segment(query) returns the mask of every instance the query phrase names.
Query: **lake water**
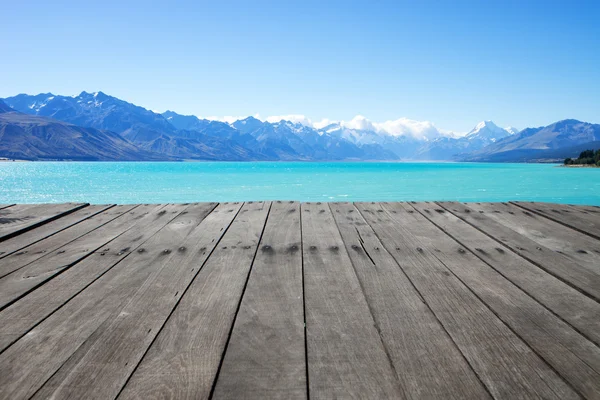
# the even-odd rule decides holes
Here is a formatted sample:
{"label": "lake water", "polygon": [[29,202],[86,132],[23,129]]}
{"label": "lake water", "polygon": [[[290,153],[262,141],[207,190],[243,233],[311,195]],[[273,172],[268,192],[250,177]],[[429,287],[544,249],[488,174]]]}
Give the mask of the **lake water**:
{"label": "lake water", "polygon": [[82,162],[0,162],[0,203],[84,202],[95,203],[147,203],[264,200],[335,201],[401,201],[416,200],[498,201],[521,200],[579,204],[600,205],[600,169],[586,168],[562,168],[547,164],[434,163],[336,162],[327,163],[299,162],[199,162],[192,163],[128,162],[86,163]]}

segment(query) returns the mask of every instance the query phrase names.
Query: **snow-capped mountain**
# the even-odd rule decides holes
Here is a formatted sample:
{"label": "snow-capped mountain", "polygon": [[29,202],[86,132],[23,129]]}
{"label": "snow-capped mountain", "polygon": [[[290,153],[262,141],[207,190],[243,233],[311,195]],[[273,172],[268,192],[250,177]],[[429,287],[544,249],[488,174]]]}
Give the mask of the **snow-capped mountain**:
{"label": "snow-capped mountain", "polygon": [[520,132],[520,130],[514,127],[510,126],[506,128],[503,128],[512,135],[516,134]]}
{"label": "snow-capped mountain", "polygon": [[177,129],[165,120],[162,116],[146,109],[100,92],[89,93],[84,91],[76,96],[62,96],[49,93],[32,96],[21,94],[14,97],[5,98],[5,102],[11,107],[19,112],[52,118],[80,126],[112,131],[118,133],[132,141],[144,141],[156,139],[165,133],[172,133]]}
{"label": "snow-capped mountain", "polygon": [[[45,93],[33,96],[24,94],[4,99],[6,112],[14,111],[46,118],[33,121],[31,127],[50,118],[85,128],[91,128],[116,134],[128,143],[129,159],[134,158],[133,152],[140,151],[139,158],[156,159],[261,160],[454,160],[467,159],[470,154],[482,154],[483,149],[495,149],[501,143],[511,143],[510,138],[527,138],[532,129],[501,128],[491,121],[482,121],[465,135],[459,135],[437,129],[432,123],[402,119],[375,124],[360,115],[351,121],[331,123],[317,130],[307,118],[300,123],[284,119],[264,121],[249,117],[230,123],[182,115],[172,111],[159,114],[101,92],[83,92],[74,96],[63,96]],[[561,132],[551,143],[553,149],[565,143],[579,143],[595,136],[587,134],[590,129],[587,125],[567,124],[565,129],[551,128],[547,132]],[[86,157],[90,157],[92,147],[86,147]],[[16,151],[10,154],[28,154]]]}
{"label": "snow-capped mountain", "polygon": [[483,121],[477,124],[465,137],[471,140],[477,139],[480,140],[487,140],[493,142],[510,135],[517,133],[518,131],[517,129],[512,127],[506,128],[501,128],[496,125],[491,121],[487,120],[488,121]]}
{"label": "snow-capped mountain", "polygon": [[477,151],[506,137],[515,134],[516,128],[500,128],[491,121],[481,121],[469,132],[465,136],[457,138],[445,137],[441,137],[425,144],[417,150],[414,156],[415,159],[432,160],[455,160],[460,158],[466,153]]}
{"label": "snow-capped mountain", "polygon": [[600,124],[592,124],[571,119],[559,121],[544,127],[532,128],[527,128],[514,135],[508,136],[466,156],[465,159],[471,161],[525,161],[533,159],[563,158],[576,156],[580,151],[597,148],[600,144]]}

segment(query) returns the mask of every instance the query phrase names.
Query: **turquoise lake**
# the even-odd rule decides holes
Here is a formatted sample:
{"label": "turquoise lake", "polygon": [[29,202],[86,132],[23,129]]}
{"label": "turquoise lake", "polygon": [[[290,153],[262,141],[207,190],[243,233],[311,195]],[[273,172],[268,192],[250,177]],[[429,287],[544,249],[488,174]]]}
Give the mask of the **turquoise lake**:
{"label": "turquoise lake", "polygon": [[600,205],[600,169],[588,168],[563,168],[547,164],[436,163],[334,162],[327,163],[305,162],[204,162],[182,163],[136,162],[0,162],[0,203],[88,202],[93,203],[156,203],[179,202],[266,200],[332,201],[424,201],[428,200],[487,201],[523,200],[578,204]]}

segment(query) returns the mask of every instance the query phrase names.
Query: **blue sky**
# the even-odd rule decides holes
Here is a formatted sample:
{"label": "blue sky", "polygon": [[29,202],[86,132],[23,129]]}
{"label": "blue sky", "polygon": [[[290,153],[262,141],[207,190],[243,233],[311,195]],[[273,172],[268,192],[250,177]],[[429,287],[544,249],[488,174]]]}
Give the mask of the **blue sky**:
{"label": "blue sky", "polygon": [[322,119],[349,120],[359,113],[376,122],[404,118],[432,122],[440,129],[465,132],[481,120],[490,119],[502,126],[540,126],[568,117],[600,123],[600,1],[363,1],[191,1],[154,2],[130,0],[92,2],[4,1],[1,7],[0,42],[2,50],[0,98],[22,93],[50,92],[69,95],[85,91],[101,91],[156,111],[170,110],[202,116],[229,116],[303,114],[315,122]]}

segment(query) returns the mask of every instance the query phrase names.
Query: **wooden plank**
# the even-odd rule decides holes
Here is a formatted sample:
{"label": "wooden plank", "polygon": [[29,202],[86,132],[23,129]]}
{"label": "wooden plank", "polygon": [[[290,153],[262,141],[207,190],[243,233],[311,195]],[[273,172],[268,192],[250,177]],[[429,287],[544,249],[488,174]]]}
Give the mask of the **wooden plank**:
{"label": "wooden plank", "polygon": [[[394,220],[409,230],[413,236],[421,243],[422,250],[430,252],[437,258],[505,323],[579,393],[587,397],[600,396],[600,367],[600,349],[577,332],[569,325],[558,318],[543,306],[478,258],[471,252],[442,232],[408,204],[395,203],[383,205],[384,209],[392,214]],[[555,296],[561,296],[559,291]]]}
{"label": "wooden plank", "polygon": [[417,203],[411,205],[436,226],[493,268],[513,283],[570,324],[595,343],[600,345],[600,304],[548,273],[509,250],[500,245],[496,241],[459,218],[443,209],[434,203]]}
{"label": "wooden plank", "polygon": [[[33,244],[49,237],[63,230],[81,222],[114,206],[115,205],[90,205],[56,220],[52,221],[41,226],[0,243],[0,259],[8,256]],[[28,253],[30,251],[24,250]]]}
{"label": "wooden plank", "polygon": [[554,204],[531,202],[510,202],[531,212],[536,213],[578,231],[582,233],[600,240],[600,221],[586,217],[587,216],[566,207],[562,207],[558,205]]}
{"label": "wooden plank", "polygon": [[22,209],[15,207],[11,207],[0,210],[0,242],[29,230],[75,211],[86,206],[87,203],[66,203],[62,204],[46,204],[36,205]]}
{"label": "wooden plank", "polygon": [[[12,399],[22,399],[29,398],[39,390],[41,386],[51,378],[56,382],[70,371],[97,340],[123,308],[141,288],[147,287],[149,283],[156,281],[156,277],[174,258],[181,259],[185,254],[178,250],[191,232],[202,230],[214,236],[203,252],[209,254],[216,245],[241,205],[232,203],[219,205],[199,226],[197,220],[184,223],[179,218],[168,224],[147,242],[32,330],[0,355],[0,392]],[[212,214],[227,215],[226,219],[215,218]],[[90,257],[102,258],[101,253],[96,253]]]}
{"label": "wooden plank", "polygon": [[[217,380],[213,398],[256,398],[307,399],[302,271],[300,203],[279,201],[272,204],[268,219],[240,306]],[[186,296],[194,294],[191,290]],[[215,314],[221,311],[213,310]]]}
{"label": "wooden plank", "polygon": [[[190,234],[177,250],[179,254],[171,259],[162,269],[138,290],[119,314],[114,317],[97,337],[94,342],[76,361],[65,364],[36,394],[35,398],[115,398],[118,394],[160,331],[193,280],[204,265],[210,254],[206,252],[206,247],[213,243],[214,237],[222,225],[221,221],[230,219],[228,215],[213,212],[204,220],[209,222],[208,227],[202,224]],[[248,244],[243,239],[249,236],[256,237],[257,244],[268,212],[268,203],[252,203],[243,207],[249,212],[238,214],[240,222],[236,224],[237,218],[225,234],[225,238],[217,245],[219,250],[229,250],[224,253],[238,253],[238,248],[250,258],[244,276],[240,276],[240,292],[234,308],[235,313],[254,253],[243,252]],[[235,293],[235,270],[241,260],[234,257],[224,256],[225,260],[220,263],[222,272],[218,274],[225,285],[220,291],[217,286],[209,286],[210,291],[214,290],[220,293]],[[214,309],[215,320],[222,318],[227,309],[223,303],[220,308]],[[213,324],[206,327],[213,332],[216,328]],[[219,251],[212,254],[222,254]],[[199,329],[194,325],[193,330]]]}
{"label": "wooden plank", "polygon": [[600,277],[572,260],[525,237],[481,213],[475,211],[463,204],[452,202],[438,202],[439,205],[500,243],[507,248],[551,274],[589,296],[598,301],[600,300]]}
{"label": "wooden plank", "polygon": [[479,399],[488,398],[489,394],[447,333],[391,255],[386,250],[373,231],[355,207],[349,203],[330,203],[330,207],[364,292],[382,339],[407,398],[446,399],[475,398]]}
{"label": "wooden plank", "polygon": [[[107,223],[65,245],[20,269],[0,278],[0,310],[4,308],[36,288],[74,265],[128,230],[141,218],[146,214],[164,205],[142,205],[133,209],[126,205],[121,214]],[[120,210],[117,205],[113,210]],[[4,260],[11,260],[10,256]]]}
{"label": "wooden plank", "polygon": [[[113,207],[84,221],[36,243],[29,246],[0,260],[0,278],[1,278],[28,265],[35,261],[47,256],[63,246],[111,221],[136,207],[134,204],[129,206],[119,206]],[[19,240],[20,236],[26,236],[37,231],[41,227],[9,240],[5,243],[12,243],[13,240]],[[64,218],[62,218],[49,224],[59,221]]]}
{"label": "wooden plank", "polygon": [[585,214],[592,218],[596,221],[600,221],[600,206],[575,205],[568,205],[569,209]]}
{"label": "wooden plank", "polygon": [[357,203],[357,207],[375,232],[389,253],[394,257],[468,361],[493,396],[499,398],[546,398],[562,399],[579,397],[539,356],[516,335],[435,256],[431,249],[426,248],[421,237],[415,237],[411,232],[417,229],[412,223],[405,227],[400,218],[392,218],[393,213],[388,213],[378,204]]}
{"label": "wooden plank", "polygon": [[252,202],[245,205],[221,240],[213,253],[207,261],[139,365],[119,397],[123,399],[132,398],[162,397],[192,399],[209,398],[236,314],[267,217],[270,203],[260,202]]}
{"label": "wooden plank", "polygon": [[309,392],[310,398],[405,398],[396,373],[389,359],[347,252],[330,210],[326,204],[316,203],[303,203],[301,207],[303,258],[304,266],[305,303]]}
{"label": "wooden plank", "polygon": [[75,268],[71,268],[0,312],[0,352],[21,337],[36,325],[72,298],[130,254],[175,218],[175,223],[187,225],[198,223],[215,207],[215,202],[189,205],[168,205],[161,209],[157,209],[145,215],[129,230],[109,243],[109,248],[103,248],[78,263]]}
{"label": "wooden plank", "polygon": [[551,220],[508,203],[468,203],[469,207],[508,227],[518,233],[550,249],[563,255],[593,272],[600,274],[600,241],[571,229]]}
{"label": "wooden plank", "polygon": [[16,204],[0,204],[0,209],[4,209],[15,205]]}

